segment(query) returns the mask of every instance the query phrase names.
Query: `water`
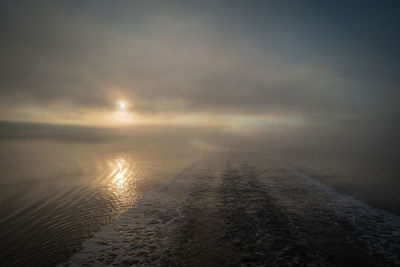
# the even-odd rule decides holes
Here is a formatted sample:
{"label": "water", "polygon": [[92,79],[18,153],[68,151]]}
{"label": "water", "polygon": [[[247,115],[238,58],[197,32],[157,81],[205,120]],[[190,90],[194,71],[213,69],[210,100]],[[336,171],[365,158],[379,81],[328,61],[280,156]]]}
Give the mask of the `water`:
{"label": "water", "polygon": [[0,180],[0,244],[1,248],[0,259],[2,265],[8,265],[51,266],[66,259],[74,252],[78,251],[82,242],[99,230],[103,226],[118,218],[122,213],[133,206],[145,193],[169,179],[187,163],[174,159],[165,159],[161,160],[154,157],[140,157],[132,153],[120,152],[107,152],[112,149],[101,150],[93,146],[82,144],[64,144],[43,141],[39,142],[22,142],[1,146],[1,167],[3,171]]}
{"label": "water", "polygon": [[[110,144],[64,143],[41,140],[2,144],[0,150],[2,175],[0,181],[0,226],[1,264],[5,266],[17,265],[26,266],[134,265],[145,266],[238,266],[291,266],[295,265],[310,266],[400,266],[400,218],[394,210],[399,204],[393,195],[380,193],[383,187],[396,191],[395,183],[387,179],[384,171],[378,171],[379,183],[372,166],[361,168],[349,161],[291,158],[239,153],[216,153],[205,156],[161,150],[148,151]],[[380,185],[374,192],[374,185]]]}
{"label": "water", "polygon": [[391,162],[373,159],[361,159],[345,157],[297,157],[283,160],[292,166],[314,179],[323,183],[345,195],[352,196],[374,207],[386,210],[396,214],[400,216],[400,183],[398,182],[400,171],[398,165]]}
{"label": "water", "polygon": [[345,196],[314,180],[295,169],[280,162],[231,156],[210,157],[195,163],[186,168],[174,179],[143,197],[134,208],[130,209],[117,221],[105,227],[92,238],[85,241],[82,250],[60,266],[98,265],[139,266],[350,266],[396,266],[400,264],[400,217],[382,210],[373,208],[351,197]]}

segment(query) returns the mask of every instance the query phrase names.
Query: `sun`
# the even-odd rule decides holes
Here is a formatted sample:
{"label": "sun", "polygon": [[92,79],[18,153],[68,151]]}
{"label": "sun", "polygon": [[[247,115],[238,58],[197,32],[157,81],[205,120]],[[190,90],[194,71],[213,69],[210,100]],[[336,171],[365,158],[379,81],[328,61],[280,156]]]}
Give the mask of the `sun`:
{"label": "sun", "polygon": [[125,110],[127,106],[126,104],[127,103],[123,101],[119,101],[118,104],[120,110]]}
{"label": "sun", "polygon": [[115,100],[114,105],[114,109],[109,114],[109,118],[112,122],[121,124],[123,123],[128,124],[126,123],[131,123],[133,120],[134,115],[132,102],[131,102],[126,99],[121,99],[123,98]]}

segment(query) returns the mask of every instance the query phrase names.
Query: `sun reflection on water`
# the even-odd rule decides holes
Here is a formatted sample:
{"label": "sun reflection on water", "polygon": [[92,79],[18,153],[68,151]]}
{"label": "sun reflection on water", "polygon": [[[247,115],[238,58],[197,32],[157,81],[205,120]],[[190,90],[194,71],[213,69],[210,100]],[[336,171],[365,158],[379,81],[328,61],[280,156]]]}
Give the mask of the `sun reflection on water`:
{"label": "sun reflection on water", "polygon": [[112,193],[114,199],[121,208],[125,207],[125,206],[133,203],[138,199],[139,188],[142,181],[139,177],[138,173],[137,166],[134,166],[132,161],[127,159],[128,158],[121,157],[108,161],[108,163],[110,172],[106,180],[108,190]]}
{"label": "sun reflection on water", "polygon": [[114,176],[112,183],[113,184],[117,185],[118,187],[122,187],[124,186],[126,181],[127,181],[127,177],[128,167],[121,165],[126,162],[122,159],[118,159],[120,160],[117,160],[117,165],[113,173],[115,173]]}

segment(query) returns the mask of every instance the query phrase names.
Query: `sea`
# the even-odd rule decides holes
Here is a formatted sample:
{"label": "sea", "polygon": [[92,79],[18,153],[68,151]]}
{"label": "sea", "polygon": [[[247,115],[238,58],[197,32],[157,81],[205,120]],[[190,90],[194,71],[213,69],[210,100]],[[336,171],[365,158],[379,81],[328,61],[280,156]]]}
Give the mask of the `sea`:
{"label": "sea", "polygon": [[310,157],[277,155],[262,151],[210,151],[200,154],[162,152],[154,148],[150,151],[115,148],[111,144],[101,147],[96,143],[72,143],[47,140],[19,141],[5,143],[0,148],[1,167],[0,189],[0,265],[5,266],[203,266],[400,266],[400,192],[395,169],[373,161],[336,157]]}

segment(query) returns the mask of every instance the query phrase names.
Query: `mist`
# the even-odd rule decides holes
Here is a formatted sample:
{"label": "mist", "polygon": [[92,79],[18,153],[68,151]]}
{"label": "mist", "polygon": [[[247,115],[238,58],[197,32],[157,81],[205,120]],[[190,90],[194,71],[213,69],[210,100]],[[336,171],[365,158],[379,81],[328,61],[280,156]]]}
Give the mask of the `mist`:
{"label": "mist", "polygon": [[399,90],[400,34],[399,1],[336,1],[328,3],[317,1],[122,1],[3,1],[0,5],[0,256],[1,266],[103,266],[244,266],[395,266],[399,265],[400,191],[398,159],[400,128]]}

